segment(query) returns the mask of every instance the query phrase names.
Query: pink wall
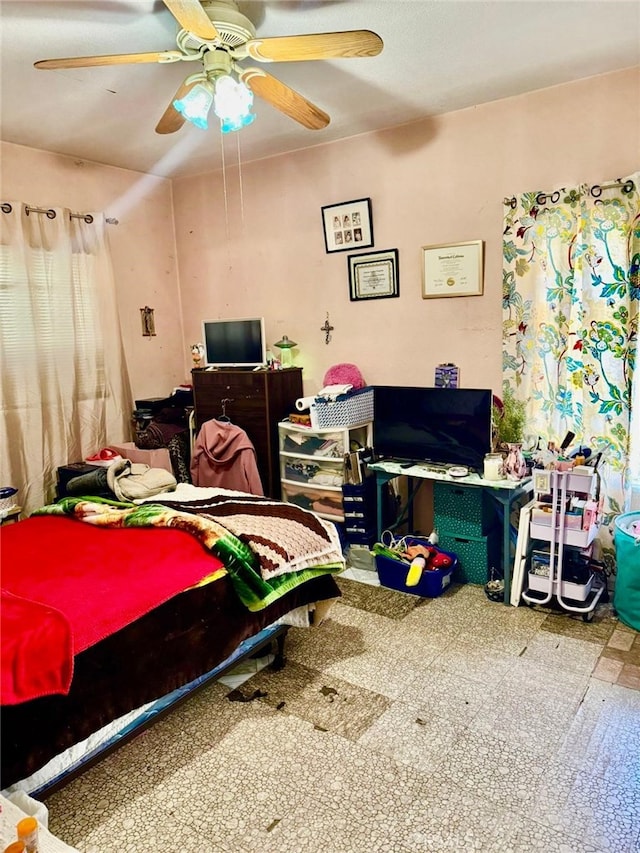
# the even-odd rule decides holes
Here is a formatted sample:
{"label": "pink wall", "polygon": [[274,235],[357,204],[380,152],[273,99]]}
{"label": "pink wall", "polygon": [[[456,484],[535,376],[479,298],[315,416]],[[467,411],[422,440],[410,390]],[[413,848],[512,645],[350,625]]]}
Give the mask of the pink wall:
{"label": "pink wall", "polygon": [[[527,190],[550,190],[583,182],[602,182],[637,170],[640,147],[640,69],[636,68],[535,92],[392,129],[241,166],[242,199],[237,168],[227,168],[227,213],[220,173],[174,180],[174,207],[186,343],[201,340],[200,324],[204,318],[264,315],[270,345],[285,333],[301,345],[295,361],[304,367],[305,391],[317,391],[328,366],[345,361],[357,363],[369,383],[432,385],[435,364],[450,361],[460,365],[463,386],[501,388],[501,254],[503,198]],[[325,254],[320,206],[363,197],[372,198],[375,249],[399,249],[400,298],[350,303],[346,253]],[[485,280],[483,296],[424,300],[421,296],[421,245],[478,240],[485,241]],[[321,329],[328,311],[335,330],[328,346]],[[235,141],[230,140],[226,162],[234,163]]]}
{"label": "pink wall", "polygon": [[[125,347],[134,398],[165,395],[185,379],[179,293],[177,283],[171,181],[8,143],[1,143],[3,199],[19,201],[41,207],[65,206],[75,211],[104,211],[106,216],[116,218],[120,224],[108,226],[107,231],[112,254]],[[156,337],[142,338],[139,308],[147,305],[155,309]]]}
{"label": "pink wall", "polygon": [[[501,260],[502,198],[525,190],[550,189],[582,182],[600,182],[637,170],[640,145],[640,70],[636,68],[500,101],[375,134],[369,134],[242,166],[242,200],[236,167],[227,169],[227,215],[220,173],[172,181],[6,143],[2,144],[2,197],[47,207],[61,205],[77,210],[101,210],[120,221],[109,229],[124,337],[135,398],[165,394],[187,377],[191,366],[189,344],[200,340],[203,318],[264,315],[270,345],[285,333],[301,345],[295,361],[303,366],[307,393],[318,389],[328,366],[345,360],[357,363],[369,383],[432,385],[435,364],[448,360],[459,364],[464,386],[500,388]],[[325,254],[320,206],[363,197],[372,198],[375,249],[399,248],[400,298],[350,303],[345,253]],[[483,239],[485,243],[485,289],[484,296],[434,300],[421,299],[421,245]],[[139,307],[155,307],[157,338],[141,337]],[[335,331],[328,347],[320,330],[328,311]],[[227,163],[234,163],[235,139],[228,140]]]}

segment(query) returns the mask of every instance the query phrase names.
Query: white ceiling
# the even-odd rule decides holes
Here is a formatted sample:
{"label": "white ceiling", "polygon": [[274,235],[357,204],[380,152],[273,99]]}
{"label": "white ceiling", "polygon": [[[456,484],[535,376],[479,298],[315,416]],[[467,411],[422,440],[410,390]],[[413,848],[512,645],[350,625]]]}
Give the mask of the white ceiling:
{"label": "white ceiling", "polygon": [[[254,23],[260,37],[369,28],[384,39],[384,51],[374,58],[271,64],[264,68],[329,113],[332,122],[322,131],[308,131],[256,97],[255,123],[224,138],[224,157],[237,157],[238,136],[242,161],[262,158],[578,79],[640,64],[640,3],[631,0],[335,0],[257,0],[238,4]],[[175,48],[176,22],[160,0],[0,0],[1,93],[0,132],[3,140],[117,166],[167,176],[194,174],[221,167],[221,135],[215,125],[203,132],[188,123],[177,133],[162,137],[153,130],[180,83],[194,69],[184,63],[132,65],[48,71],[33,69],[35,60],[95,54],[146,52]]]}

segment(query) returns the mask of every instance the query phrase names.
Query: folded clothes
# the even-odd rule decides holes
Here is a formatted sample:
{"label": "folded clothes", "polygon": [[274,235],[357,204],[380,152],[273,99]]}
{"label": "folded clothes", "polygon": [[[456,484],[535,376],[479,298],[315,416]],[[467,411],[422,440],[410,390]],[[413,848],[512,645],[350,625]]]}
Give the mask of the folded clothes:
{"label": "folded clothes", "polygon": [[321,471],[309,478],[309,482],[315,485],[336,486],[341,486],[343,483],[343,477],[340,473],[334,472],[335,473],[329,472]]}
{"label": "folded clothes", "polygon": [[324,498],[313,501],[312,506],[313,511],[321,514],[337,516],[343,517],[343,508],[340,500],[333,501],[328,498]]}

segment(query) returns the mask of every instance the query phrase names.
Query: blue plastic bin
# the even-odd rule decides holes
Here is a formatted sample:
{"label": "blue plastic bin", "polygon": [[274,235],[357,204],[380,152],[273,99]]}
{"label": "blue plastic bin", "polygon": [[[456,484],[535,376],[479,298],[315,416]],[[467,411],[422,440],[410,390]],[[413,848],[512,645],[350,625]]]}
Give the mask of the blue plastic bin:
{"label": "blue plastic bin", "polygon": [[[618,616],[623,623],[640,632],[640,511],[620,515],[615,520],[614,539],[617,565],[613,604]],[[639,532],[635,533],[632,529],[633,524]]]}
{"label": "blue plastic bin", "polygon": [[376,568],[381,586],[423,597],[435,598],[442,594],[451,583],[453,574],[458,564],[457,555],[432,545],[425,538],[407,537],[407,544],[422,544],[434,548],[440,553],[447,554],[452,560],[451,565],[442,569],[424,570],[420,581],[416,586],[406,587],[406,580],[410,566],[407,562],[390,558],[382,555],[376,555]]}

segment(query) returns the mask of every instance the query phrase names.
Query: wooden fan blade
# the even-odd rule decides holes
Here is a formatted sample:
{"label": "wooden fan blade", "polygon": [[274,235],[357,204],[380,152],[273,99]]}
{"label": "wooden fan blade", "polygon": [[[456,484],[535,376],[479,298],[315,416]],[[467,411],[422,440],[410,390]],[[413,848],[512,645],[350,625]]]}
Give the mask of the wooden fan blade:
{"label": "wooden fan blade", "polygon": [[176,19],[182,28],[202,39],[212,41],[220,38],[218,32],[204,10],[199,0],[163,0],[168,9]]}
{"label": "wooden fan blade", "polygon": [[280,111],[309,129],[314,130],[324,129],[331,121],[328,115],[301,95],[274,77],[257,68],[247,68],[240,71],[240,78],[255,94],[260,96]]}
{"label": "wooden fan blade", "polygon": [[57,69],[140,63],[168,63],[178,61],[182,58],[182,54],[176,50],[133,54],[123,54],[66,58],[43,60],[34,63],[34,67],[41,69]]}
{"label": "wooden fan blade", "polygon": [[265,62],[317,60],[336,58],[353,58],[375,56],[383,50],[383,41],[376,33],[366,30],[353,30],[344,32],[288,36],[249,40],[241,49],[254,59]]}
{"label": "wooden fan blade", "polygon": [[173,102],[184,97],[198,81],[194,81],[188,84],[183,82],[172,98],[170,103],[162,116],[155,129],[156,133],[161,134],[167,134],[175,132],[181,129],[185,122],[186,118],[173,107]]}

